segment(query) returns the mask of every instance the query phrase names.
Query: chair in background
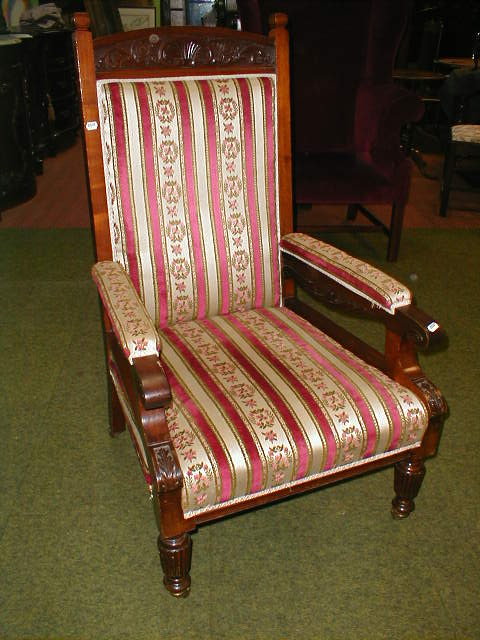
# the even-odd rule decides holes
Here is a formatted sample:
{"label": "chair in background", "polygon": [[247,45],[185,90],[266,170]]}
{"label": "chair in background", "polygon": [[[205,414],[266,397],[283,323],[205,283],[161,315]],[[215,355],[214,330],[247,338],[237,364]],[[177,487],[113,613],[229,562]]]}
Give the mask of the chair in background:
{"label": "chair in background", "polygon": [[451,138],[446,149],[440,193],[440,216],[446,217],[452,190],[476,192],[480,192],[480,125],[459,124],[451,127]]}
{"label": "chair in background", "polygon": [[[291,173],[288,44],[285,15],[274,15],[270,37],[217,28],[171,27],[126,32],[92,40],[86,14],[77,14],[75,36],[89,184],[97,260],[92,272],[103,304],[111,415],[111,434],[129,429],[151,496],[159,530],[158,544],[166,589],[175,596],[187,595],[190,587],[191,533],[202,523],[384,466],[395,465],[395,495],[391,512],[397,519],[409,516],[425,472],[424,460],[436,452],[446,408],[442,396],[419,368],[416,351],[442,341],[443,329],[415,306],[409,290],[386,274],[307,235],[293,232]],[[375,351],[296,296],[295,280],[318,301],[381,321],[386,329],[386,353]]]}
{"label": "chair in background", "polygon": [[449,138],[446,145],[443,172],[440,193],[440,208],[439,212],[442,217],[446,217],[449,204],[451,190],[476,192],[480,192],[480,70],[472,63],[471,68],[462,67],[452,70],[441,89],[440,95],[442,108],[447,120],[451,124]]}
{"label": "chair in background", "polygon": [[430,179],[438,179],[436,173],[430,171],[421,152],[439,153],[441,149],[441,113],[439,91],[447,75],[438,69],[438,61],[443,31],[443,13],[439,4],[434,3],[412,3],[410,16],[397,53],[393,75],[395,81],[419,96],[425,108],[423,117],[419,121],[410,123],[405,130],[405,149],[424,176]]}
{"label": "chair in background", "polygon": [[[348,204],[349,227],[358,231],[381,230],[388,235],[388,260],[397,260],[410,179],[410,161],[402,149],[400,137],[402,127],[422,117],[423,107],[419,98],[393,82],[392,71],[396,53],[409,11],[409,2],[377,0],[237,0],[242,26],[246,31],[267,30],[268,15],[277,10],[288,14],[292,53],[292,91],[295,198],[297,204]],[[323,224],[319,219],[305,225],[299,217],[299,229],[312,232],[338,230],[336,226]],[[368,209],[367,205],[391,205],[391,215],[386,225]],[[359,211],[369,220],[369,225],[352,225]]]}

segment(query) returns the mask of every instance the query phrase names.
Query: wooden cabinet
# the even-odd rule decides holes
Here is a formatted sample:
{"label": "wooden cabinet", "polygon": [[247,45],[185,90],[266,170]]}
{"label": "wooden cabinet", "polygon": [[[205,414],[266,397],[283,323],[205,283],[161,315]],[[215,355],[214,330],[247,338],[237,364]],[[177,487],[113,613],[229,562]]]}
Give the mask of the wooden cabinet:
{"label": "wooden cabinet", "polygon": [[0,211],[30,198],[36,193],[36,187],[33,160],[33,148],[29,118],[29,107],[24,54],[25,48],[22,40],[6,36],[0,36]]}
{"label": "wooden cabinet", "polygon": [[48,152],[54,153],[73,143],[78,130],[79,118],[75,67],[72,40],[72,34],[70,30],[59,30],[57,31],[46,31],[36,36],[40,39],[42,54],[42,59],[45,88],[49,103],[49,114],[50,118]]}
{"label": "wooden cabinet", "polygon": [[0,211],[26,200],[35,194],[35,175],[43,172],[43,159],[72,144],[78,131],[79,115],[71,30],[66,29],[15,33],[0,37]]}

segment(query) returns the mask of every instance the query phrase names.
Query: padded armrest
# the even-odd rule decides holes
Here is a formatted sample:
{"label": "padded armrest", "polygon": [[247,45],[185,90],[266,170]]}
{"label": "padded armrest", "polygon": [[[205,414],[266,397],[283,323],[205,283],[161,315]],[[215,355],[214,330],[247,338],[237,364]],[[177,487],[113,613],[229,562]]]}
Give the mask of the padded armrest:
{"label": "padded armrest", "polygon": [[360,87],[357,94],[355,129],[356,145],[364,151],[370,151],[375,147],[390,147],[395,144],[399,148],[399,139],[401,128],[406,124],[417,121],[422,117],[424,110],[424,105],[418,96],[402,87],[393,83],[378,85],[365,84]]}
{"label": "padded armrest", "polygon": [[140,299],[128,275],[120,263],[109,261],[96,263],[92,269],[92,275],[102,300],[103,305],[112,325],[113,330],[122,349],[129,362],[133,365],[133,358],[159,354],[161,342],[156,329],[144,305]]}
{"label": "padded armrest", "polygon": [[302,233],[291,233],[284,236],[281,240],[280,246],[282,251],[297,258],[367,300],[374,306],[381,308],[390,314],[394,314],[396,309],[410,305],[412,301],[412,295],[409,289],[402,284],[378,269],[336,248],[310,236]]}

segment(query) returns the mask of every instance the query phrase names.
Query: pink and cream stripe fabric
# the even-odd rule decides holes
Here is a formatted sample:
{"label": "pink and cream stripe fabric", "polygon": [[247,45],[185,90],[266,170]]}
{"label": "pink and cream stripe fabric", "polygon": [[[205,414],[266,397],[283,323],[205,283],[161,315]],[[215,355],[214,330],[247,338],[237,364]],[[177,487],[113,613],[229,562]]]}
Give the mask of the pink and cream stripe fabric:
{"label": "pink and cream stripe fabric", "polygon": [[317,239],[302,233],[289,233],[281,239],[281,250],[298,258],[367,299],[373,304],[392,314],[400,307],[409,305],[413,299],[410,290],[395,279],[369,264]]}
{"label": "pink and cream stripe fabric", "polygon": [[427,424],[426,409],[416,396],[364,363],[289,310],[278,306],[181,323],[167,328],[162,332],[162,359],[172,387],[173,403],[167,412],[168,425],[184,476],[184,509],[187,516],[261,492],[323,474],[343,465],[359,464],[367,458],[384,455],[391,450],[418,446]]}
{"label": "pink and cream stripe fabric", "polygon": [[[397,450],[418,447],[428,423],[427,410],[415,395],[364,363],[289,310],[280,306],[280,284],[277,198],[276,103],[274,77],[250,75],[241,77],[100,81],[98,87],[102,141],[114,263],[103,263],[94,268],[95,278],[128,358],[156,351],[161,346],[161,358],[171,386],[173,401],[166,411],[168,426],[184,478],[183,505],[186,517],[314,478]],[[290,234],[282,240],[282,250],[298,256],[390,312],[410,301],[410,292],[394,280],[342,252],[300,234]],[[110,367],[148,483],[148,456],[113,361]],[[126,272],[145,307],[125,284]],[[141,312],[132,309],[133,297]]]}
{"label": "pink and cream stripe fabric", "polygon": [[92,275],[95,282],[104,307],[110,319],[113,329],[126,357],[132,364],[133,358],[160,354],[160,339],[157,330],[124,269],[119,263],[110,261],[96,263],[92,269]]}
{"label": "pink and cream stripe fabric", "polygon": [[98,91],[110,222],[114,259],[125,267],[156,325],[161,328],[177,322],[277,304],[280,296],[276,180],[275,80],[273,76],[247,76],[238,78],[113,81],[98,82]]}

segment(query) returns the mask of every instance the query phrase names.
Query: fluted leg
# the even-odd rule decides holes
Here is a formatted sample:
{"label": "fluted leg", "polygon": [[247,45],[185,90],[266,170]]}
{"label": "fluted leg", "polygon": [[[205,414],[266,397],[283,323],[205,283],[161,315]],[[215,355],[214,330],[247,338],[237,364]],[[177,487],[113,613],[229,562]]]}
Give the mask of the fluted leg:
{"label": "fluted leg", "polygon": [[395,466],[394,487],[396,495],[392,502],[392,516],[397,519],[402,519],[408,517],[415,507],[414,500],[418,493],[426,472],[423,460],[413,458],[409,460],[398,462]]}
{"label": "fluted leg", "polygon": [[163,538],[159,535],[158,544],[162,568],[164,573],[164,584],[168,591],[173,595],[179,597],[184,597],[188,595],[190,588],[191,579],[189,574],[191,565],[192,543],[190,534],[186,533],[174,538]]}

